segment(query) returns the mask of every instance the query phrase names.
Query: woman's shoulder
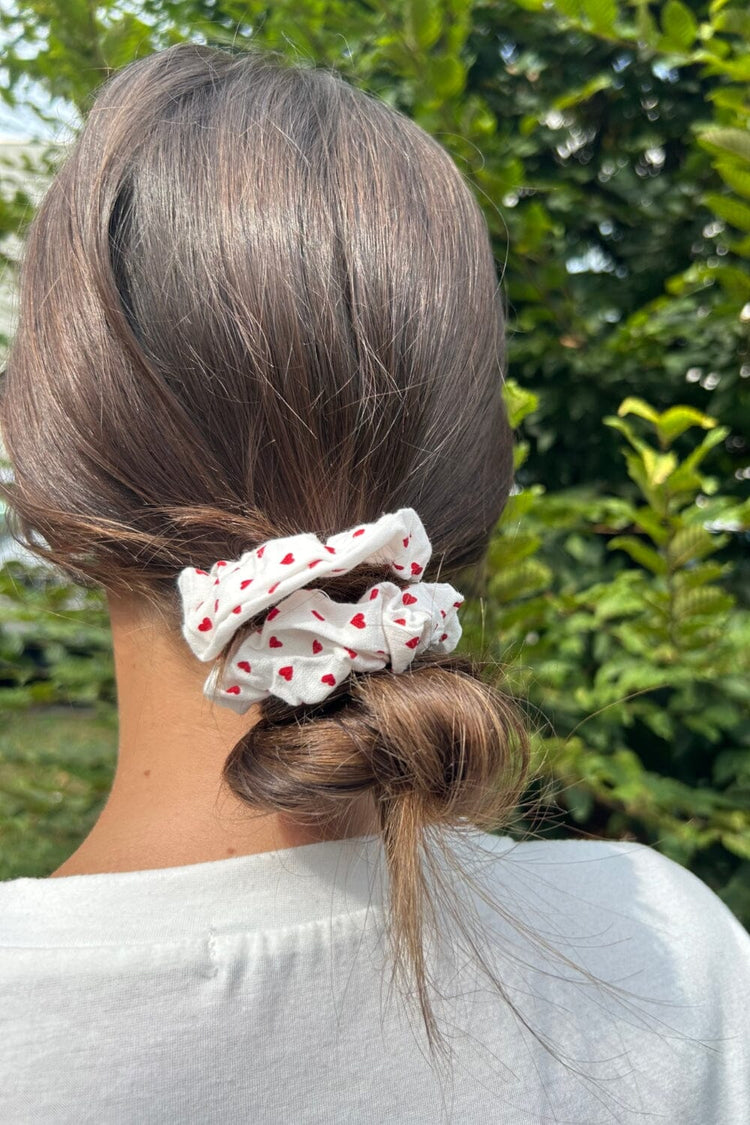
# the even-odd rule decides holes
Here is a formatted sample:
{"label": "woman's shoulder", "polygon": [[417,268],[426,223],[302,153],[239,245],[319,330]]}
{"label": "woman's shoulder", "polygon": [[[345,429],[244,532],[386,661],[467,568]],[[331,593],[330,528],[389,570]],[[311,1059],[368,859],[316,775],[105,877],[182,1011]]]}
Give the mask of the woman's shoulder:
{"label": "woman's shoulder", "polygon": [[588,925],[626,934],[632,945],[648,944],[654,949],[668,950],[672,957],[683,954],[689,968],[720,972],[723,966],[715,964],[717,952],[739,957],[745,981],[750,981],[750,934],[713,889],[686,867],[648,845],[637,842],[573,838],[516,840],[483,832],[468,835],[465,854],[471,871],[486,872],[493,884],[493,895],[501,890],[509,906],[513,901],[540,919],[553,913],[581,928]]}
{"label": "woman's shoulder", "polygon": [[637,842],[581,839],[510,839],[477,832],[459,845],[470,885],[477,884],[476,904],[486,932],[492,970],[520,1007],[522,1020],[559,1043],[560,1028],[565,1028],[565,1043],[578,1051],[577,1058],[622,1058],[629,1062],[650,1107],[668,1106],[671,1120],[744,1122],[750,1093],[747,1032],[750,1001],[750,935],[720,897],[690,870],[649,846]]}
{"label": "woman's shoulder", "polygon": [[618,1005],[617,995],[679,1035],[722,1046],[721,1064],[746,1058],[750,978],[750,934],[716,892],[690,870],[650,846],[631,841],[569,839],[516,841],[483,833],[475,836],[468,852],[469,886],[477,875],[478,911],[494,936],[493,945],[513,975],[519,963],[533,975],[535,990],[558,1001],[560,989],[575,981],[603,983],[607,999]]}
{"label": "woman's shoulder", "polygon": [[520,864],[527,868],[555,874],[565,882],[578,882],[582,877],[587,881],[592,880],[607,893],[615,891],[614,880],[621,880],[630,872],[639,882],[641,892],[648,888],[652,894],[668,888],[692,901],[699,899],[718,902],[721,908],[732,917],[731,912],[708,885],[685,866],[669,857],[654,847],[637,841],[568,837],[551,839],[530,837],[518,839],[487,832],[468,832],[465,838],[467,850],[502,860],[501,866],[495,865],[498,871],[508,864]]}

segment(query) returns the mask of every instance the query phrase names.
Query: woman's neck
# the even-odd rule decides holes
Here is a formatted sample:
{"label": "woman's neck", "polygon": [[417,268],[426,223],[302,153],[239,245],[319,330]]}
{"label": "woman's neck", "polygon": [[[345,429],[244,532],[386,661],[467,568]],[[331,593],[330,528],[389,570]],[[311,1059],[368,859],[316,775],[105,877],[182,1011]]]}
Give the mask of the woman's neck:
{"label": "woman's neck", "polygon": [[77,850],[50,877],[181,866],[353,836],[378,832],[374,805],[369,794],[352,805],[345,816],[321,829],[305,826],[285,815],[250,808],[227,788],[221,777],[225,760],[235,743],[259,720],[256,706],[242,716],[207,700],[201,690],[209,669],[194,658],[181,638],[139,611],[132,600],[109,596],[117,685],[119,724],[118,764],[109,797],[95,825]]}

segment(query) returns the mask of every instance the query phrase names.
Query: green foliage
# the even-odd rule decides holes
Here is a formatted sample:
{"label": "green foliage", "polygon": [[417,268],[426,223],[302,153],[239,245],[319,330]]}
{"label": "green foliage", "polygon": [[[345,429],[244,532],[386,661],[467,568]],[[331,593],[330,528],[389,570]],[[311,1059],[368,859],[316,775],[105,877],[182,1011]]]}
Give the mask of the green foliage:
{"label": "green foliage", "polygon": [[3,714],[0,726],[0,879],[23,877],[45,877],[73,853],[95,822],[110,788],[115,763],[117,723],[113,708],[100,708],[95,711],[57,707]]}
{"label": "green foliage", "polygon": [[[529,701],[535,715],[537,760],[542,761],[546,800],[566,811],[568,824],[618,838],[626,834],[651,844],[698,872],[746,921],[750,919],[750,615],[726,589],[732,564],[722,558],[732,537],[750,530],[750,504],[719,494],[716,479],[705,474],[702,463],[723,438],[725,429],[691,407],[675,406],[660,413],[636,397],[628,397],[605,423],[625,438],[624,457],[639,494],[632,500],[597,495],[591,490],[574,489],[547,495],[539,485],[513,495],[493,540],[484,595],[467,606],[465,643],[503,666],[512,690]],[[521,404],[518,387],[510,387],[514,418],[519,419],[534,403]],[[700,441],[685,441],[694,429],[706,431]]]}
{"label": "green foliage", "polygon": [[102,593],[72,587],[48,568],[10,560],[0,567],[0,707],[3,711],[58,703],[89,704],[99,701],[112,702],[115,697],[114,675],[108,617]]}

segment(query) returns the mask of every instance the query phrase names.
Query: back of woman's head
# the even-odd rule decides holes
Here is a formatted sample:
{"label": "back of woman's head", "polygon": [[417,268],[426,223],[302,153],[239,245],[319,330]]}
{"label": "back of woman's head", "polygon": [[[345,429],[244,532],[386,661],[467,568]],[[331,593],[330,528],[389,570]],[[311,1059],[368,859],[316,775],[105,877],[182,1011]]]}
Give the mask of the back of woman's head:
{"label": "back of woman's head", "polygon": [[[180,625],[175,578],[182,568],[237,555],[270,538],[311,531],[323,537],[405,506],[417,510],[434,548],[430,570],[444,578],[481,559],[512,484],[512,447],[502,396],[503,328],[494,258],[482,211],[448,153],[413,122],[326,70],[290,65],[274,55],[182,44],[128,65],[102,87],[76,144],[44,199],[29,235],[23,268],[19,325],[7,367],[0,417],[16,480],[8,492],[21,538],[81,580],[140,594],[176,628]],[[423,834],[430,826],[496,826],[517,801],[527,763],[527,741],[511,707],[466,658],[425,655],[405,673],[353,674],[322,704],[294,709],[272,698],[261,706],[261,719],[230,753],[224,775],[234,792],[256,808],[322,819],[368,791],[377,802],[390,873],[394,951],[414,968],[423,1013],[430,1029],[422,956],[422,921],[426,900],[418,860]],[[354,600],[387,572],[367,566],[314,583],[339,600]]]}

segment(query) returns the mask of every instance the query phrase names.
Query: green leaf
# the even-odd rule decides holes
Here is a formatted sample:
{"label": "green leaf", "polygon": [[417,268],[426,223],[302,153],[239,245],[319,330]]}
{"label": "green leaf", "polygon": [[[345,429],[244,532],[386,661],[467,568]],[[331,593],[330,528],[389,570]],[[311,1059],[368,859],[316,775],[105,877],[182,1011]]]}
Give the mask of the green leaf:
{"label": "green leaf", "polygon": [[431,84],[436,94],[443,99],[454,97],[461,93],[465,85],[466,79],[466,69],[460,59],[454,56],[443,56],[435,59],[430,63],[429,72]]}
{"label": "green leaf", "polygon": [[588,788],[583,785],[570,785],[564,789],[564,799],[568,809],[576,823],[585,823],[591,814],[594,806],[594,799]]}
{"label": "green leaf", "polygon": [[617,417],[613,416],[608,416],[603,419],[603,423],[617,430],[622,433],[636,450],[643,455],[644,449],[648,448],[645,442],[638,438],[631,426]]}
{"label": "green leaf", "polygon": [[741,36],[746,40],[750,40],[750,12],[736,8],[726,8],[714,19],[714,28],[718,30]]}
{"label": "green leaf", "polygon": [[726,184],[739,194],[750,200],[750,168],[745,168],[735,161],[719,160],[714,165]]}
{"label": "green leaf", "polygon": [[688,49],[694,41],[697,33],[697,23],[691,11],[679,0],[667,0],[661,12],[661,27],[666,38],[683,50]]}
{"label": "green leaf", "polygon": [[680,590],[694,589],[708,584],[725,575],[727,564],[721,564],[715,561],[701,563],[679,573],[674,576],[674,585]]}
{"label": "green leaf", "polygon": [[672,569],[675,570],[680,568],[690,561],[703,557],[712,553],[716,550],[716,538],[701,526],[687,526],[679,529],[669,543],[667,549],[667,556]]}
{"label": "green leaf", "polygon": [[659,419],[659,415],[657,411],[642,399],[634,396],[629,396],[621,402],[617,412],[619,417],[632,413],[656,424]]}
{"label": "green leaf", "polygon": [[655,47],[659,37],[658,30],[653,18],[650,13],[647,0],[640,0],[637,6],[636,24],[638,40],[648,46]]}
{"label": "green leaf", "polygon": [[700,426],[705,429],[712,429],[717,424],[714,419],[692,407],[679,405],[670,408],[660,415],[657,424],[657,430],[661,438],[668,444],[692,426]]}
{"label": "green leaf", "polygon": [[675,720],[667,711],[652,707],[644,708],[638,712],[640,718],[656,735],[666,742],[674,739],[677,724]]}
{"label": "green leaf", "polygon": [[730,431],[729,426],[718,426],[709,431],[698,446],[690,453],[683,463],[683,465],[693,468],[700,464],[708,452],[727,437]]}
{"label": "green leaf", "polygon": [[539,405],[539,395],[526,388],[522,388],[514,378],[507,378],[503,385],[503,396],[508,413],[510,425],[515,430],[526,417],[536,411]]}
{"label": "green leaf", "polygon": [[490,586],[491,597],[498,603],[504,603],[526,597],[548,588],[551,580],[551,571],[547,566],[534,558],[530,558],[506,571],[501,570],[493,575]]}
{"label": "green leaf", "polygon": [[703,202],[720,218],[740,230],[750,232],[750,207],[728,195],[722,195],[715,193],[708,193],[703,196]]}
{"label": "green leaf", "polygon": [[723,426],[718,426],[709,432],[700,444],[687,456],[670,477],[669,486],[670,493],[675,496],[681,492],[690,494],[702,489],[706,494],[710,494],[712,487],[710,482],[712,478],[702,477],[698,472],[698,467],[708,452],[728,435],[730,428]]}
{"label": "green leaf", "polygon": [[615,0],[581,0],[583,11],[595,29],[604,32],[613,32],[618,13],[618,9]]}
{"label": "green leaf", "polygon": [[513,448],[513,464],[514,470],[517,470],[524,464],[528,457],[530,448],[530,443],[526,441],[516,441]]}
{"label": "green leaf", "polygon": [[611,74],[602,74],[594,77],[582,86],[555,99],[552,104],[555,109],[562,110],[570,108],[585,102],[596,93],[604,89],[611,88],[615,77]]}
{"label": "green leaf", "polygon": [[625,451],[625,458],[628,474],[637,485],[645,497],[651,502],[649,483],[644,468],[643,459],[629,451]]}
{"label": "green leaf", "polygon": [[673,609],[675,617],[683,617],[687,619],[691,619],[698,615],[709,615],[716,618],[732,609],[735,603],[733,597],[715,586],[695,589],[678,591],[673,600]]}
{"label": "green leaf", "polygon": [[623,549],[634,560],[654,574],[659,575],[665,574],[667,570],[667,565],[665,560],[659,553],[637,538],[630,536],[616,536],[607,543],[608,550]]}
{"label": "green leaf", "polygon": [[750,132],[736,128],[710,127],[701,131],[698,135],[698,139],[702,146],[730,153],[750,163]]}
{"label": "green leaf", "polygon": [[663,453],[658,453],[645,446],[643,453],[643,461],[649,483],[656,486],[664,483],[677,466],[677,457],[673,452]]}
{"label": "green leaf", "polygon": [[745,860],[750,860],[750,833],[746,832],[742,834],[736,833],[722,833],[720,838],[723,845],[734,854]]}
{"label": "green leaf", "polygon": [[427,50],[434,45],[440,36],[442,28],[442,13],[440,4],[434,0],[411,0],[409,7],[409,22],[414,37],[421,50]]}
{"label": "green leaf", "polygon": [[[491,200],[500,200],[502,196],[520,186],[524,180],[524,168],[522,163],[514,157],[509,158],[503,153],[503,164],[492,169],[485,166],[478,169],[475,176],[481,187],[486,189]],[[490,215],[496,215],[491,206],[487,209]]]}
{"label": "green leaf", "polygon": [[713,271],[721,286],[731,298],[743,302],[750,297],[750,274],[744,272],[738,268],[729,266],[721,266]]}
{"label": "green leaf", "polygon": [[669,534],[658,514],[649,508],[639,508],[633,514],[634,522],[646,532],[654,542],[661,546],[667,539]]}
{"label": "green leaf", "polygon": [[713,780],[716,785],[723,786],[735,779],[743,778],[748,785],[750,785],[750,756],[746,748],[728,748],[720,752],[714,760],[712,771]]}
{"label": "green leaf", "polygon": [[580,21],[582,14],[580,0],[554,0],[555,6],[563,15],[575,21]]}
{"label": "green leaf", "polygon": [[497,551],[493,552],[493,562],[498,569],[506,570],[532,556],[537,550],[540,544],[539,536],[516,532],[507,531],[500,539]]}

